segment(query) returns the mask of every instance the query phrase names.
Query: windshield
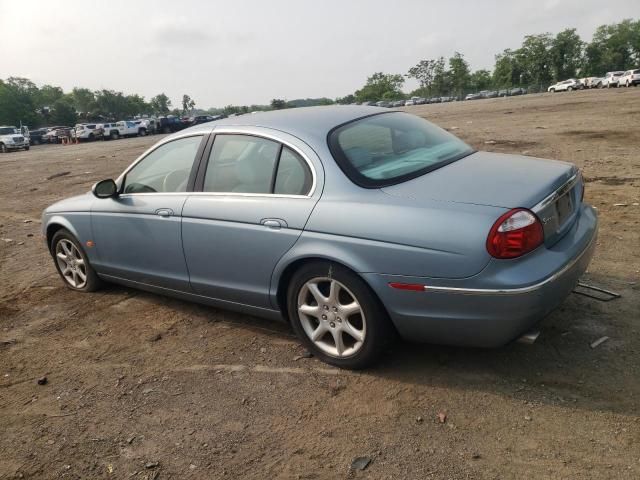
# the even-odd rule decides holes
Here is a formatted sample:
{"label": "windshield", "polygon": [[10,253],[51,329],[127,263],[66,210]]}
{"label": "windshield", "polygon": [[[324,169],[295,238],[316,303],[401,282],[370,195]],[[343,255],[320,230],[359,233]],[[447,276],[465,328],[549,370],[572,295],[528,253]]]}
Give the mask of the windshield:
{"label": "windshield", "polygon": [[377,188],[399,183],[424,174],[473,153],[473,149],[453,135],[421,118],[401,112],[393,112],[370,116],[349,123],[331,131],[328,138],[330,150],[340,167],[354,183],[367,188]]}
{"label": "windshield", "polygon": [[12,127],[0,127],[0,135],[9,135],[16,134],[18,133],[17,129],[16,129]]}

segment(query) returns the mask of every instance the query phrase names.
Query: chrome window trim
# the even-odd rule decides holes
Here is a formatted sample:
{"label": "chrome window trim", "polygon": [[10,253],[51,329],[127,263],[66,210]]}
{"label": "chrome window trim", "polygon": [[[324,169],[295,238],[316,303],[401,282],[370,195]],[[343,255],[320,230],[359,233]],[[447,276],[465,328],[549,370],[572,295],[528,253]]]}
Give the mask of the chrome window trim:
{"label": "chrome window trim", "polygon": [[[211,132],[215,135],[221,134],[226,135],[239,135],[254,136],[263,138],[277,142],[289,148],[298,154],[306,163],[311,171],[312,179],[312,184],[307,194],[299,195],[269,194],[258,193],[254,194],[249,193],[227,192],[198,192],[200,193],[226,195],[255,196],[272,197],[299,198],[311,198],[315,192],[317,184],[317,176],[315,168],[313,164],[304,152],[299,148],[288,141],[286,141],[276,135],[249,128],[246,130],[239,129],[236,127],[218,126]],[[206,159],[207,163],[210,159]],[[212,147],[211,152],[214,152]]]}
{"label": "chrome window trim", "polygon": [[317,175],[316,170],[312,162],[302,150],[288,141],[282,139],[276,135],[265,133],[260,130],[255,130],[250,127],[245,130],[235,127],[231,127],[221,126],[202,131],[188,133],[165,139],[146,150],[143,154],[130,165],[115,181],[119,188],[127,173],[154,151],[167,143],[184,138],[196,136],[206,136],[210,134],[229,134],[255,136],[278,142],[291,149],[301,156],[308,166],[311,172],[312,178],[312,184],[308,194],[300,195],[257,193],[223,192],[157,192],[135,193],[123,193],[118,196],[125,198],[133,196],[166,195],[182,195],[215,196],[254,197],[277,198],[302,199],[312,198],[316,190],[317,184]]}
{"label": "chrome window trim", "polygon": [[581,173],[582,172],[578,171],[571,177],[561,186],[552,193],[546,197],[531,209],[535,213],[542,211],[546,207],[554,202],[565,194],[572,189],[575,185],[581,178]]}
{"label": "chrome window trim", "polygon": [[492,289],[467,288],[453,287],[444,287],[424,285],[424,292],[461,294],[466,295],[515,295],[531,293],[538,290],[548,284],[554,281],[563,275],[580,261],[585,254],[590,251],[596,239],[595,234],[585,249],[576,257],[559,270],[547,278],[535,284],[526,287],[514,288]]}

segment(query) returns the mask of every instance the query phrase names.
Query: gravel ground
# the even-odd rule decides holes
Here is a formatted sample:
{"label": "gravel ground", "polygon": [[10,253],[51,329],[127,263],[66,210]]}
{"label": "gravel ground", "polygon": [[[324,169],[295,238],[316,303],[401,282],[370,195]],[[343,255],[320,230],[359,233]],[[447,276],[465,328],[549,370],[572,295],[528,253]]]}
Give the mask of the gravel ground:
{"label": "gravel ground", "polygon": [[[587,183],[586,200],[598,208],[601,224],[597,253],[584,280],[621,293],[623,298],[605,304],[574,294],[542,323],[542,335],[533,346],[515,344],[491,351],[424,345],[397,344],[375,369],[356,373],[332,369],[312,358],[300,358],[303,352],[288,326],[114,286],[93,294],[80,295],[64,288],[40,237],[40,212],[53,201],[83,192],[96,180],[115,176],[159,136],[63,147],[52,145],[0,156],[0,478],[85,478],[426,479],[640,479],[640,375],[638,278],[640,274],[640,88],[538,95],[406,108],[454,132],[477,148],[573,161],[583,169]],[[364,470],[350,468],[357,456],[371,460]],[[589,346],[604,335],[610,338],[595,348]]]}

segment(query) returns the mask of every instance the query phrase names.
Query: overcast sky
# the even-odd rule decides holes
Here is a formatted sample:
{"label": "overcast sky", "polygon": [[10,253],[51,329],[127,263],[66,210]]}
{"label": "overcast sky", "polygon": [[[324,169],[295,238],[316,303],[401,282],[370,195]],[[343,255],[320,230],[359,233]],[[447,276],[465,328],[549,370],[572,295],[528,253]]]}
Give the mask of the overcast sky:
{"label": "overcast sky", "polygon": [[492,68],[495,54],[506,48],[517,48],[526,34],[560,31],[566,27],[576,27],[583,40],[590,40],[597,25],[640,17],[640,0],[513,0],[509,1],[361,0],[160,0],[58,1],[0,0],[0,77],[25,76],[37,83],[58,85],[68,90],[77,85],[95,89],[105,88],[144,95],[147,99],[163,91],[178,105],[183,93],[190,94],[200,108],[233,104],[269,103],[272,98],[336,97],[351,93],[363,84],[372,72],[404,73],[421,59],[449,56],[456,50],[462,52],[473,68]]}

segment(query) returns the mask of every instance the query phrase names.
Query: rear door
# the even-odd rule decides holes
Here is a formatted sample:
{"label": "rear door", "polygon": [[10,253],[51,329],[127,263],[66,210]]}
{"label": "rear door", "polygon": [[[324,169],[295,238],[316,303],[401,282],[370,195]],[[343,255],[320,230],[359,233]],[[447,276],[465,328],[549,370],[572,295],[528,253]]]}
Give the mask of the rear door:
{"label": "rear door", "polygon": [[218,299],[265,308],[274,308],[269,299],[271,277],[277,262],[297,241],[321,193],[323,174],[320,162],[313,150],[298,139],[284,133],[255,127],[239,128],[216,128],[213,144],[205,154],[197,178],[196,189],[202,191],[189,196],[183,208],[183,244],[192,288],[196,293]]}

